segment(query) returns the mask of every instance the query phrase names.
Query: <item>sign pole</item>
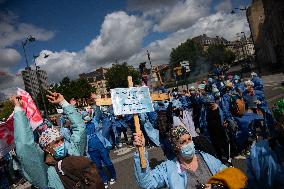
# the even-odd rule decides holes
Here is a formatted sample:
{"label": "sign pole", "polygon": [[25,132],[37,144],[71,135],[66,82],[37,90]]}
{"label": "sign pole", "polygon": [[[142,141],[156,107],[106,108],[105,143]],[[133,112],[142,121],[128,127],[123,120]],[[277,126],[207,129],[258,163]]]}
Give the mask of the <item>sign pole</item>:
{"label": "sign pole", "polygon": [[[142,169],[146,169],[145,151],[144,147],[138,147],[139,154],[140,160],[140,164]],[[139,119],[138,114],[133,114],[134,119],[135,131],[135,132],[139,134],[142,133],[140,127]],[[133,87],[132,77],[130,76],[128,76],[128,85],[129,87]]]}

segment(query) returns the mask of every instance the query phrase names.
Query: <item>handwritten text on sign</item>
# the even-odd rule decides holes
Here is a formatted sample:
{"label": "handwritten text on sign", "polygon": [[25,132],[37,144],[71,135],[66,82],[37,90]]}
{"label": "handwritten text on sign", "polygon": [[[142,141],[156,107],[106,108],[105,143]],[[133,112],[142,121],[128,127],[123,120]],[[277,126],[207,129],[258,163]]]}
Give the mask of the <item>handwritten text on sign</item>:
{"label": "handwritten text on sign", "polygon": [[131,114],[138,113],[142,113],[154,111],[148,87],[133,87],[129,88],[121,88],[111,89],[111,95],[113,106],[115,116],[116,115]]}

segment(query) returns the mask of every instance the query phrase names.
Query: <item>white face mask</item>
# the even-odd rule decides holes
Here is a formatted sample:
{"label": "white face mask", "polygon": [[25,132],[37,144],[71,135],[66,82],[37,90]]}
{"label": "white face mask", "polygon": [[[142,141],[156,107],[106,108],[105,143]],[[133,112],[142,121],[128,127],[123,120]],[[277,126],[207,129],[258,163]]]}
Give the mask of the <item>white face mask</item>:
{"label": "white face mask", "polygon": [[189,142],[191,143],[186,144],[181,147],[181,156],[186,159],[192,159],[194,157],[195,153],[195,147],[193,142]]}

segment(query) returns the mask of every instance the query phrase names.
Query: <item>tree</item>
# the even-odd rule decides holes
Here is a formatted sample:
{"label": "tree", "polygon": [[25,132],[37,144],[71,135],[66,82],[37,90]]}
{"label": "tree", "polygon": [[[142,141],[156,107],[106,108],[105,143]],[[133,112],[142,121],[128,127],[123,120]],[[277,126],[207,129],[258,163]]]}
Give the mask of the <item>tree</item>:
{"label": "tree", "polygon": [[119,88],[127,88],[128,86],[128,82],[127,78],[128,76],[132,76],[132,78],[134,85],[140,84],[139,71],[135,70],[133,66],[130,66],[125,62],[121,64],[113,64],[111,68],[106,72],[106,84],[108,89]]}
{"label": "tree", "polygon": [[186,42],[182,43],[177,47],[172,49],[170,56],[170,64],[172,67],[173,68],[179,66],[180,66],[180,62],[184,61],[188,61],[192,63],[194,63],[196,60],[198,56],[202,55],[203,51],[202,47],[197,43],[189,39]]}
{"label": "tree", "polygon": [[1,102],[0,105],[0,119],[2,120],[3,118],[7,119],[9,115],[13,112],[14,107],[12,103],[11,102],[7,100],[8,101]]}
{"label": "tree", "polygon": [[207,52],[207,59],[213,64],[220,64],[227,63],[229,64],[233,62],[235,58],[235,54],[231,51],[226,49],[224,45],[218,44],[220,45],[216,45],[212,44],[214,45],[209,45]]}
{"label": "tree", "polygon": [[89,98],[91,93],[96,91],[96,89],[90,85],[86,79],[82,78],[80,78],[76,80],[71,80],[67,77],[65,77],[60,83],[59,85],[54,85],[52,89],[52,91],[55,91],[61,93],[67,101],[68,101],[73,98],[78,99],[87,99]]}

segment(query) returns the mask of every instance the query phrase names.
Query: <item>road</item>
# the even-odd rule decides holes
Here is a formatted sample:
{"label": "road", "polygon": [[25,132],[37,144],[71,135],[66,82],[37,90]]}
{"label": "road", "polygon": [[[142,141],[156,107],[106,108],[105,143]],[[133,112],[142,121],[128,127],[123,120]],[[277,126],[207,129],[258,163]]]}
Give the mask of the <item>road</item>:
{"label": "road", "polygon": [[[116,169],[117,173],[117,182],[109,187],[111,189],[138,189],[135,179],[134,174],[134,168],[133,153],[137,150],[132,146],[124,144],[122,148],[113,150],[111,151],[110,155]],[[262,78],[264,82],[265,87],[264,88],[265,95],[268,102],[270,106],[274,103],[277,98],[284,97],[284,91],[281,83],[284,79],[284,75],[280,74],[264,76]],[[161,162],[165,159],[163,153],[161,149],[157,147],[154,148],[148,149],[146,150],[149,152],[149,156],[150,166],[153,167]],[[233,159],[232,163],[235,167],[239,168],[244,171],[246,170],[246,165],[244,159]]]}

